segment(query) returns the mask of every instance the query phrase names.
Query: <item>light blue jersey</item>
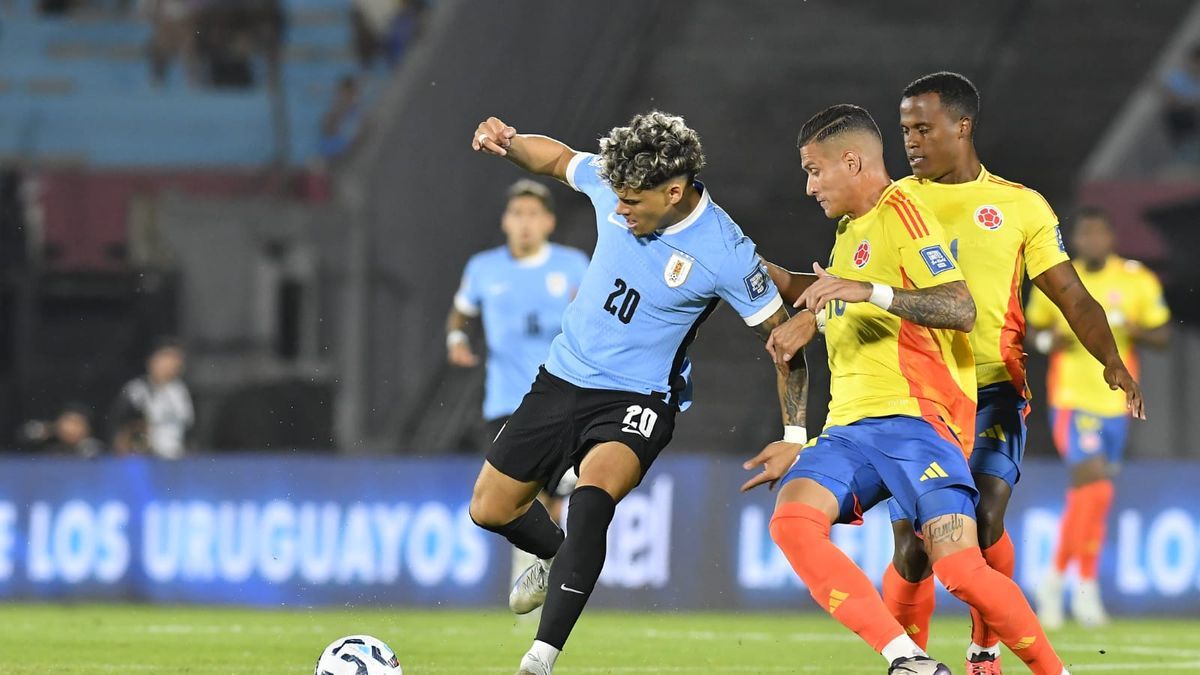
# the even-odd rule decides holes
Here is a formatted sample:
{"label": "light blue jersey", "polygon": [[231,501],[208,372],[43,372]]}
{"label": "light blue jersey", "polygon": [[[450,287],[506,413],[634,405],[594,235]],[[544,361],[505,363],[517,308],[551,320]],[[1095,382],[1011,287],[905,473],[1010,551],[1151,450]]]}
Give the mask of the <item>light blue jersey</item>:
{"label": "light blue jersey", "polygon": [[519,404],[546,358],[552,342],[562,329],[563,313],[579,288],[588,263],[587,255],[577,249],[548,243],[539,254],[523,259],[514,259],[506,245],[480,252],[468,261],[461,284],[454,300],[456,309],[469,316],[481,315],[488,350],[483,417],[490,420],[510,415]]}
{"label": "light blue jersey", "polygon": [[703,185],[696,183],[703,196],[693,212],[681,221],[652,235],[637,237],[615,211],[618,197],[598,173],[599,157],[581,152],[572,159],[565,174],[569,185],[590,197],[595,209],[598,235],[596,247],[578,294],[564,315],[563,332],[552,344],[546,367],[550,373],[581,387],[656,394],[685,410],[691,402],[690,364],[685,354],[699,327],[723,298],[752,326],[766,320],[782,306],[782,299],[757,255],[755,245],[720,207],[713,203]]}

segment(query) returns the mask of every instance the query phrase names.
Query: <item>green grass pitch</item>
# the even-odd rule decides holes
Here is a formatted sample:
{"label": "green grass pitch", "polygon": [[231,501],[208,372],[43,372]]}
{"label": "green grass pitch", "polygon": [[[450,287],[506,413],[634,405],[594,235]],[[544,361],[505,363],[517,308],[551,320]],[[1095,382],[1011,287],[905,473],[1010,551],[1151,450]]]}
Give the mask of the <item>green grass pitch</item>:
{"label": "green grass pitch", "polygon": [[[535,628],[501,611],[399,611],[334,609],[275,611],[193,607],[0,605],[0,672],[5,675],[176,674],[212,675],[309,674],[322,647],[345,634],[368,633],[385,640],[397,651],[406,674],[513,674]],[[562,675],[593,673],[769,673],[880,674],[887,670],[881,658],[825,615],[810,612],[791,614],[710,614],[597,612],[585,613],[555,672]],[[1200,673],[1200,621],[1121,621],[1098,631],[1069,627],[1050,635],[1074,673]],[[969,619],[954,616],[936,621],[930,651],[960,673]],[[1005,654],[1005,673],[1029,672],[1012,654]]]}

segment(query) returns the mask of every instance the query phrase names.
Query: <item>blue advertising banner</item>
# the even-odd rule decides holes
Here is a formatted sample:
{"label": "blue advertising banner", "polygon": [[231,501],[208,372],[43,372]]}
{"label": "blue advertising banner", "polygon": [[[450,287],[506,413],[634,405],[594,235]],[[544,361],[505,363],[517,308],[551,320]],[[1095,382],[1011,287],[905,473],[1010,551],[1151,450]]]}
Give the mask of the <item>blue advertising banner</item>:
{"label": "blue advertising banner", "polygon": [[[372,460],[314,457],[286,458],[263,456],[199,458],[169,463],[138,459],[80,462],[62,459],[6,459],[0,462],[0,599],[133,600],[155,602],[295,606],[329,605],[502,606],[511,572],[510,550],[501,539],[474,526],[466,510],[479,460],[466,458]],[[608,557],[593,605],[653,609],[813,609],[815,605],[767,534],[775,494],[763,490],[743,496],[736,490],[745,477],[737,459],[675,454],[663,457],[640,487],[619,506],[609,537]],[[1200,463],[1144,463],[1127,466],[1119,477],[1100,574],[1107,606],[1115,614],[1200,614]],[[1017,549],[1017,581],[1031,591],[1051,561],[1067,475],[1057,461],[1028,461],[1008,515],[1008,525]],[[880,580],[891,555],[891,535],[886,510],[876,508],[859,527],[835,526],[832,537],[873,579]],[[940,608],[953,609],[957,603],[943,593]]]}

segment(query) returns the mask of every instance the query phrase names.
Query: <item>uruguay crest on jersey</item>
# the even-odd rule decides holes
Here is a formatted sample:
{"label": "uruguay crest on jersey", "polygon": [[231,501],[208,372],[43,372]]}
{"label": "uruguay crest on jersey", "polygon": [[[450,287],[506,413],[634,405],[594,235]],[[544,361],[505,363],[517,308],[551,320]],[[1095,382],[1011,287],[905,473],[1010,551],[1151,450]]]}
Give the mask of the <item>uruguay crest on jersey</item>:
{"label": "uruguay crest on jersey", "polygon": [[679,253],[673,253],[670,257],[664,270],[664,280],[668,287],[675,288],[680,286],[685,282],[693,264],[691,259]]}

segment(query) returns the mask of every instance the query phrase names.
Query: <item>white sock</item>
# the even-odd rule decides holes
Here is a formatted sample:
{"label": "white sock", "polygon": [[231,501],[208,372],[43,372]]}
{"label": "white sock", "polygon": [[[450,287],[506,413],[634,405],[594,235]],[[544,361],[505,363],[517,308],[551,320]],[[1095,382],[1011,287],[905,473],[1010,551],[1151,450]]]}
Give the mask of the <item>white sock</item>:
{"label": "white sock", "polygon": [[881,653],[889,664],[900,658],[904,658],[916,656],[928,656],[907,634],[902,634],[891,641],[882,648]]}
{"label": "white sock", "polygon": [[1000,654],[1000,647],[999,643],[989,649],[972,642],[968,648],[967,653],[967,659],[969,660],[977,656],[984,655],[988,655],[999,658]]}
{"label": "white sock", "polygon": [[537,657],[552,669],[560,652],[560,650],[540,640],[535,640],[528,653]]}

